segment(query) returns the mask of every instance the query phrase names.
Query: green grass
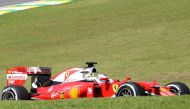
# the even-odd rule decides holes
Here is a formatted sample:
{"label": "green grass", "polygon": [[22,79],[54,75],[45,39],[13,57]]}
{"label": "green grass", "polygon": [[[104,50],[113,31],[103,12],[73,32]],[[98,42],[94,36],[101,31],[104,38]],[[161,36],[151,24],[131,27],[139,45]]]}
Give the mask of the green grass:
{"label": "green grass", "polygon": [[179,97],[141,97],[117,98],[109,98],[111,99],[106,98],[96,99],[98,98],[92,99],[76,99],[64,100],[44,101],[24,101],[20,102],[14,101],[4,101],[0,103],[2,108],[5,109],[10,109],[10,105],[14,106],[11,108],[14,109],[19,109],[25,107],[23,108],[30,109],[54,109],[52,108],[59,109],[102,109],[106,109],[104,108],[111,109],[155,109],[190,109],[189,104],[190,97],[188,96],[183,96]]}
{"label": "green grass", "polygon": [[[85,66],[84,63],[90,60],[94,60],[98,62],[97,67],[99,71],[108,74],[111,78],[124,79],[124,75],[131,75],[134,81],[152,81],[155,79],[163,85],[172,81],[179,81],[184,82],[190,87],[190,30],[190,16],[189,12],[190,8],[190,0],[130,0],[75,0],[71,3],[62,5],[45,7],[28,10],[4,15],[0,17],[0,68],[1,72],[5,72],[6,68],[20,65],[33,66],[52,66],[54,75],[68,67]],[[97,99],[90,101],[87,107],[91,106],[94,108],[103,108],[112,104],[119,108],[123,108],[129,105],[138,104],[136,108],[142,105],[146,108],[150,104],[148,104],[151,100],[152,106],[157,105],[157,100],[161,104],[167,102],[171,104],[174,100],[176,109],[180,106],[188,107],[189,96],[184,97],[158,98],[129,98],[129,103],[124,101],[128,101],[128,99],[123,98],[113,99]],[[55,106],[65,102],[66,107],[69,107],[74,101],[74,109],[79,103],[80,109],[89,99],[80,99],[78,100],[58,101],[54,101]],[[4,88],[5,78],[5,73],[0,73],[0,89]],[[41,102],[25,102],[22,104],[47,104],[53,101],[43,101]],[[93,107],[93,101],[100,102],[98,103],[105,102],[104,104]],[[3,105],[8,105],[10,102],[4,102]],[[46,108],[43,106],[38,106],[41,108]],[[145,105],[141,104],[146,101]]]}

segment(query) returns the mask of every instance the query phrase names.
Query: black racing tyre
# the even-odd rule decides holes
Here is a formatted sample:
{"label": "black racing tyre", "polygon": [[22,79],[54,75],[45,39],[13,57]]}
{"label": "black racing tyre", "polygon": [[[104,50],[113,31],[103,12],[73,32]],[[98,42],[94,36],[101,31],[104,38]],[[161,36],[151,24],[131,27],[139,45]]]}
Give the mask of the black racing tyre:
{"label": "black racing tyre", "polygon": [[169,87],[170,87],[170,91],[175,94],[177,95],[190,94],[190,91],[187,85],[181,82],[172,82],[170,83],[165,86],[166,88]]}
{"label": "black racing tyre", "polygon": [[8,86],[4,88],[1,93],[0,100],[26,100],[30,99],[30,97],[28,91],[26,90],[27,89],[21,86]]}
{"label": "black racing tyre", "polygon": [[137,83],[131,82],[126,82],[128,83],[123,83],[119,88],[116,94],[116,96],[126,96],[124,97],[133,96],[144,96],[145,95],[145,91],[144,88],[143,88],[139,85]]}

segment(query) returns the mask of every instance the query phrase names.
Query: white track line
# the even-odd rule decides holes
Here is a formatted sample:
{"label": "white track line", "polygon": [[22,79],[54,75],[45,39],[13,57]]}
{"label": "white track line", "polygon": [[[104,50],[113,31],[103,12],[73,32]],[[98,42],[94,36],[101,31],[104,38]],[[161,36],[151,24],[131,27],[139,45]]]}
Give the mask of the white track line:
{"label": "white track line", "polygon": [[42,1],[37,1],[25,3],[18,4],[2,7],[0,7],[0,15],[1,15],[12,12],[23,10],[34,8],[44,6],[52,5],[56,5],[70,2],[73,0],[40,0]]}

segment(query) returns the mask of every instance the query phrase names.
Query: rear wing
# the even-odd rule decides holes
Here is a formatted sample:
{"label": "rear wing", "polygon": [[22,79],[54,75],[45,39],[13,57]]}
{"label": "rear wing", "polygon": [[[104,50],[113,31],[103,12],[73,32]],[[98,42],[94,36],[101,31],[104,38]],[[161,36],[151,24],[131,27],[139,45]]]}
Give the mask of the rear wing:
{"label": "rear wing", "polygon": [[6,72],[7,76],[6,81],[6,85],[8,86],[12,85],[23,86],[27,79],[27,76],[38,75],[46,75],[51,77],[51,68],[49,67],[31,67],[21,66],[17,66],[19,67],[8,68]]}

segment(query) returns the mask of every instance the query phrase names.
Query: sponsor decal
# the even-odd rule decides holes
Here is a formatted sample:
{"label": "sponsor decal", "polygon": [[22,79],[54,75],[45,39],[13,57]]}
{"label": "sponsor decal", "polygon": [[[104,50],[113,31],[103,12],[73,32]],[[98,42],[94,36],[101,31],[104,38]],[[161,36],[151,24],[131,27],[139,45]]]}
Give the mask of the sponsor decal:
{"label": "sponsor decal", "polygon": [[60,99],[64,99],[64,92],[61,92],[60,95]]}
{"label": "sponsor decal", "polygon": [[8,71],[9,74],[23,74],[23,72],[13,71]]}
{"label": "sponsor decal", "polygon": [[9,69],[7,72],[7,74],[11,74],[12,72],[13,71]]}
{"label": "sponsor decal", "polygon": [[8,80],[8,84],[10,85],[15,83],[15,80]]}
{"label": "sponsor decal", "polygon": [[92,92],[92,88],[88,87],[88,93],[91,94],[92,94],[93,90]]}
{"label": "sponsor decal", "polygon": [[79,90],[79,88],[77,87],[72,87],[70,91],[70,97],[73,98],[78,98]]}
{"label": "sponsor decal", "polygon": [[74,70],[72,71],[68,71],[64,72],[64,76],[65,78],[64,77],[65,81],[74,81],[70,79],[68,80],[67,80],[70,76],[71,75],[77,71]]}
{"label": "sponsor decal", "polygon": [[26,80],[27,78],[27,74],[7,74],[7,80]]}
{"label": "sponsor decal", "polygon": [[118,84],[113,84],[112,87],[113,91],[116,92],[117,92],[118,88],[119,88]]}
{"label": "sponsor decal", "polygon": [[29,72],[33,72],[34,74],[38,74],[36,73],[41,72],[41,69],[38,67],[31,67],[27,68],[28,73]]}
{"label": "sponsor decal", "polygon": [[51,92],[53,90],[53,86],[51,86],[48,90],[48,92]]}
{"label": "sponsor decal", "polygon": [[60,93],[56,92],[52,92],[51,94],[51,98],[53,99]]}
{"label": "sponsor decal", "polygon": [[67,70],[65,73],[65,79],[66,77],[67,79],[70,74],[69,70],[68,72]]}
{"label": "sponsor decal", "polygon": [[166,88],[160,87],[160,91],[167,92],[169,92]]}

